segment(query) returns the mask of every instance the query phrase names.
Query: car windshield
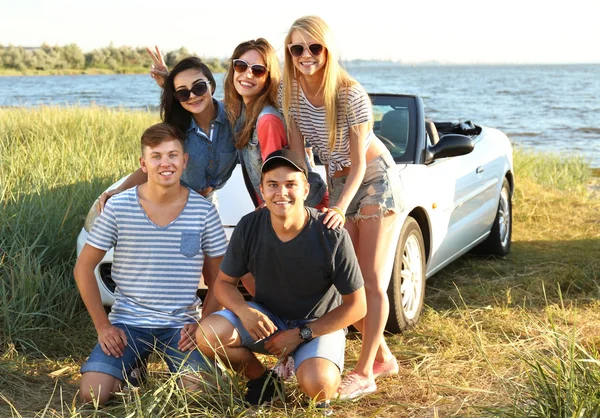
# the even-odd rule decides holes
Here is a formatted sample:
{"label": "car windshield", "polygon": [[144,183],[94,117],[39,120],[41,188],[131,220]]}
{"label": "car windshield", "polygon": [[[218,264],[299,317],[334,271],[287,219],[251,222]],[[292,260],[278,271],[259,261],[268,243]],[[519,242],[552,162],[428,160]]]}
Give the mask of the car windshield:
{"label": "car windshield", "polygon": [[373,129],[375,134],[386,146],[394,158],[395,161],[401,163],[413,163],[416,138],[416,107],[414,97],[409,96],[387,95],[372,95],[374,122]]}

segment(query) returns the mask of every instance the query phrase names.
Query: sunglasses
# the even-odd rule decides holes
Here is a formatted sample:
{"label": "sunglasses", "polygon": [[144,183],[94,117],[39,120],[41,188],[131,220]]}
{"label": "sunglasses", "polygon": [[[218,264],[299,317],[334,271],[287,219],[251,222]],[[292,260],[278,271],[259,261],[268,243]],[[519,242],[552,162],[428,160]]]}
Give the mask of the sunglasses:
{"label": "sunglasses", "polygon": [[289,52],[293,57],[297,58],[301,57],[304,53],[305,49],[308,49],[311,55],[316,56],[320,55],[324,51],[324,47],[322,44],[314,43],[307,46],[303,44],[292,44],[288,45]]}
{"label": "sunglasses", "polygon": [[268,71],[265,66],[259,64],[255,64],[251,65],[245,61],[241,59],[234,59],[232,62],[234,70],[239,73],[244,73],[250,68],[253,76],[259,78],[265,75]]}
{"label": "sunglasses", "polygon": [[208,91],[208,87],[210,82],[206,81],[200,81],[193,85],[190,90],[186,89],[176,90],[174,93],[175,98],[180,102],[187,102],[190,98],[191,93],[199,97],[203,95]]}

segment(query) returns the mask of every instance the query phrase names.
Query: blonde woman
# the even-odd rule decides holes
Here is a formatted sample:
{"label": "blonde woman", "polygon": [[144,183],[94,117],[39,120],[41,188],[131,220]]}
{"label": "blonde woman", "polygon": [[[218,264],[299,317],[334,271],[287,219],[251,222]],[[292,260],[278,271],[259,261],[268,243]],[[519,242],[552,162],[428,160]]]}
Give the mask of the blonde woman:
{"label": "blonde woman", "polygon": [[393,158],[385,146],[374,134],[371,102],[363,87],[342,68],[330,28],[320,17],[306,16],[295,21],[286,36],[283,82],[280,97],[284,118],[289,129],[290,147],[297,152],[302,152],[305,144],[310,146],[327,168],[330,206],[324,221],[329,227],[345,226],[351,237],[364,279],[367,302],[367,314],[356,326],[362,333],[362,350],[356,366],[341,382],[338,393],[340,399],[351,399],[377,391],[375,376],[398,374],[398,364],[385,342],[383,334],[389,311],[387,292],[393,261],[393,254],[400,230],[396,217],[401,209],[401,184]]}

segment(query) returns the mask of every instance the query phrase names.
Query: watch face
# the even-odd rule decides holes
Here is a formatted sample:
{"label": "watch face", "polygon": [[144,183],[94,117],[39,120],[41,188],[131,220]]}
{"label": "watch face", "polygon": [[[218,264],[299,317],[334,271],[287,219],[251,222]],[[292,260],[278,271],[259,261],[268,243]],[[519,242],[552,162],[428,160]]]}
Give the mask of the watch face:
{"label": "watch face", "polygon": [[312,338],[312,330],[308,327],[305,326],[300,329],[300,334],[302,339],[307,340],[313,339]]}

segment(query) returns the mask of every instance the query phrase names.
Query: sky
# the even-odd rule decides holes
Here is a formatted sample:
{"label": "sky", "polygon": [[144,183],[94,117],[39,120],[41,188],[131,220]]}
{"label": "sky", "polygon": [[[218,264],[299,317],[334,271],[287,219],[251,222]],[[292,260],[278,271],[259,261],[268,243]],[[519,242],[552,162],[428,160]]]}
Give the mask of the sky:
{"label": "sky", "polygon": [[245,0],[159,0],[0,0],[0,45],[38,46],[44,42],[53,45],[78,44],[84,52],[110,45],[139,47],[158,45],[163,52],[184,47],[201,57],[228,57],[239,42],[260,37],[266,38],[283,57],[285,35],[294,20],[305,15],[318,15],[328,23],[336,37],[342,59],[370,59],[400,61],[408,64],[433,62],[455,64],[490,63],[600,63],[600,0],[543,1],[539,0],[504,0],[500,1],[472,0],[343,0],[305,0],[301,1]]}

